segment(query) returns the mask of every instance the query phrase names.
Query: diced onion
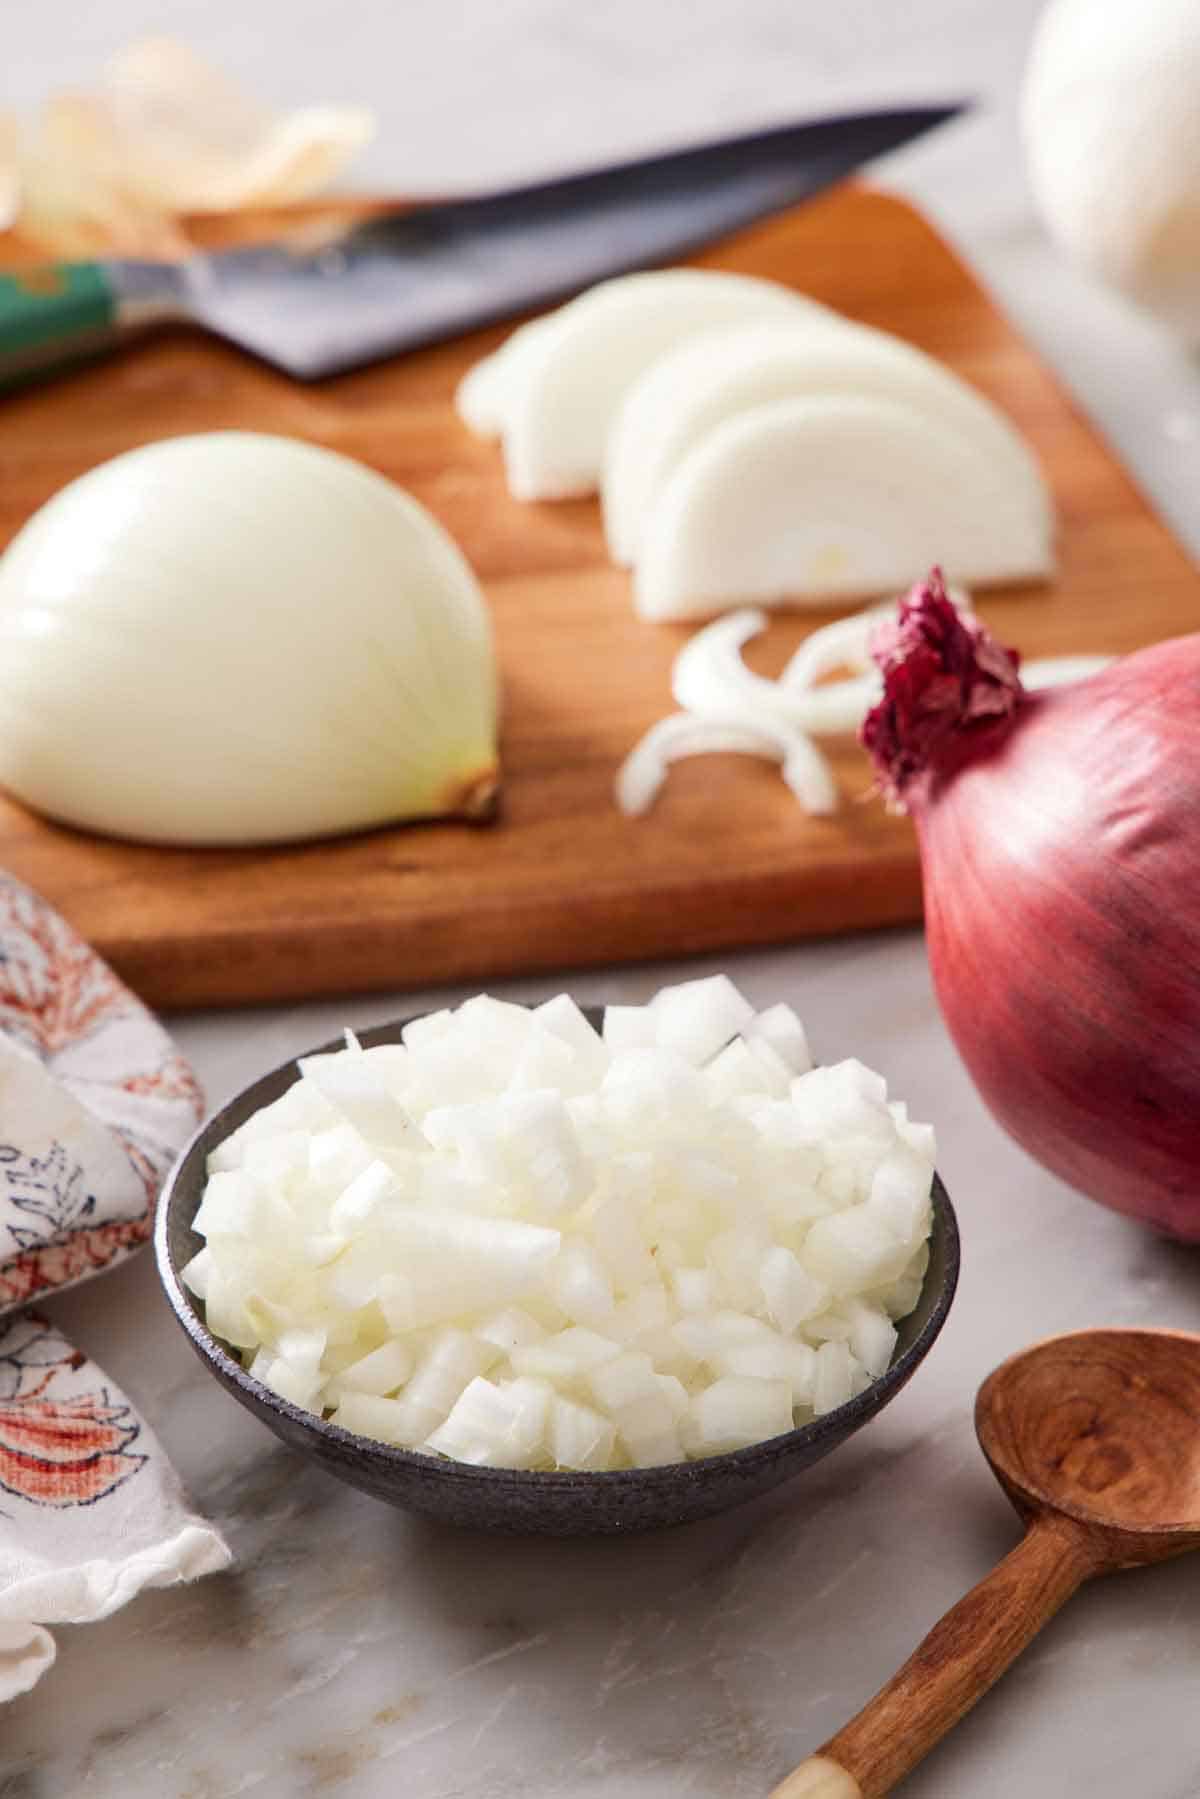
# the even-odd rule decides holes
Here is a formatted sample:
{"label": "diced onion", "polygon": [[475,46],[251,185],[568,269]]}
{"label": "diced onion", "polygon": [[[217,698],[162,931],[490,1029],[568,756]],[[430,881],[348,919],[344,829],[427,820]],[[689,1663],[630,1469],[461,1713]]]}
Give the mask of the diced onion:
{"label": "diced onion", "polygon": [[[531,1011],[481,996],[405,1029],[403,1044],[364,1048],[348,1033],[346,1049],[299,1060],[296,1083],[216,1148],[195,1226],[206,1245],[183,1272],[211,1327],[275,1396],[359,1435],[471,1464],[530,1469],[649,1466],[719,1453],[775,1435],[842,1403],[884,1372],[896,1345],[895,1319],[916,1302],[927,1257],[934,1142],[875,1073],[854,1059],[814,1069],[801,1019],[783,1002],[758,1012],[724,975],[663,989],[647,1006],[610,1007],[599,1033],[565,995]],[[537,1071],[553,1071],[558,1085],[536,1085]]]}

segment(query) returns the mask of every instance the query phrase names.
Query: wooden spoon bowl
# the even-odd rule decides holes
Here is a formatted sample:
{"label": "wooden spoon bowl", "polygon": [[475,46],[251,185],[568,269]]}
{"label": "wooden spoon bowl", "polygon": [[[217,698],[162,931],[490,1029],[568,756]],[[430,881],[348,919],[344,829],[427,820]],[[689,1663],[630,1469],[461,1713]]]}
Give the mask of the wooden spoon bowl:
{"label": "wooden spoon bowl", "polygon": [[1179,1332],[1111,1329],[1091,1331],[1050,1339],[1008,1360],[983,1383],[976,1403],[975,1428],[985,1455],[1019,1514],[1028,1521],[1050,1509],[1081,1524],[1103,1547],[1106,1566],[1121,1567],[1156,1561],[1196,1546],[1200,1535],[1200,1336]]}
{"label": "wooden spoon bowl", "polygon": [[1027,1528],[1021,1544],[936,1624],[907,1662],[856,1717],[776,1788],[771,1799],[877,1799],[891,1790],[995,1681],[1083,1580],[1099,1573],[1151,1563],[1200,1547],[1200,1335],[1174,1331],[1099,1329],[1049,1339],[1004,1362],[980,1387],[975,1412],[976,1434],[991,1466]]}

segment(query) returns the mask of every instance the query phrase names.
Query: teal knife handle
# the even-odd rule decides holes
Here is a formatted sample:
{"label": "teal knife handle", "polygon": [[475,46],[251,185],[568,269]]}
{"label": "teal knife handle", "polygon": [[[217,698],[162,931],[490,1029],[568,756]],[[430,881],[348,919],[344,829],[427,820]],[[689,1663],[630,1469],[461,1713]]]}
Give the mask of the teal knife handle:
{"label": "teal knife handle", "polygon": [[0,275],[0,388],[7,387],[101,351],[118,337],[117,299],[104,266],[96,261],[48,265]]}

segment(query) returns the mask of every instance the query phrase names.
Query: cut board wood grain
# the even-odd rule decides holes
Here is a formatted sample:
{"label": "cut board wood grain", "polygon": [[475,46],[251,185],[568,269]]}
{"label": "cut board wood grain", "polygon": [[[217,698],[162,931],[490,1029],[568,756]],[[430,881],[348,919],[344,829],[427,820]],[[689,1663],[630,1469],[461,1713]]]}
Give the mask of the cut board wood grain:
{"label": "cut board wood grain", "polygon": [[[469,979],[772,942],[912,920],[920,915],[919,869],[911,827],[870,798],[867,763],[850,740],[834,752],[846,804],[833,820],[806,820],[770,764],[727,756],[680,764],[648,817],[625,820],[612,803],[613,772],[642,732],[671,707],[668,670],[688,627],[639,624],[631,612],[627,576],[607,564],[596,501],[528,506],[507,497],[496,447],[469,437],[451,408],[457,378],[510,327],[499,327],[315,387],[301,387],[199,333],[171,332],[60,381],[0,401],[0,545],[51,494],[89,466],[138,444],[188,431],[240,427],[294,434],[362,459],[412,491],[459,540],[482,580],[495,614],[504,697],[502,814],[493,826],[421,825],[285,849],[198,852],[130,846],[55,827],[0,798],[0,865],[46,894],[148,1002],[163,1008],[263,1001]],[[929,224],[901,200],[850,185],[719,245],[697,262],[778,279],[935,353],[998,402],[1027,434],[1049,473],[1060,517],[1059,570],[1052,586],[979,595],[979,610],[1000,636],[1029,655],[1127,649],[1200,626],[1200,576],[1102,442]],[[748,656],[763,672],[777,670],[802,636],[833,612],[780,613]]]}

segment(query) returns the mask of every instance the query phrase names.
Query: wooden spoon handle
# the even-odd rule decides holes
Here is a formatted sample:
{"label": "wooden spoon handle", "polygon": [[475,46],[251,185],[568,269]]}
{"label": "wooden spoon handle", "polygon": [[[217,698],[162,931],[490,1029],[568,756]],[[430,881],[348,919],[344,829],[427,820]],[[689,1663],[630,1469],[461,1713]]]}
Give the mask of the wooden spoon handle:
{"label": "wooden spoon handle", "polygon": [[892,1790],[998,1678],[1097,1565],[1085,1533],[1062,1518],[1049,1516],[1035,1520],[1024,1539],[995,1569],[939,1620],[901,1669],[849,1723],[772,1791],[771,1799],[876,1799]]}

